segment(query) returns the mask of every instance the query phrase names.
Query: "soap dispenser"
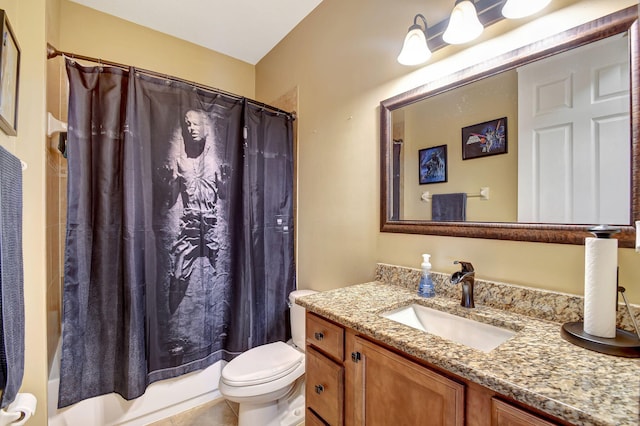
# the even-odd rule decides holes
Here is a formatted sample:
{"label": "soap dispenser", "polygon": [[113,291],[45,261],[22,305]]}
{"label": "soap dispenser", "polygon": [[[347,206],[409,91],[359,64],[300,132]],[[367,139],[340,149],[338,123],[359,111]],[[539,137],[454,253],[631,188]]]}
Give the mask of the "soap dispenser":
{"label": "soap dispenser", "polygon": [[418,295],[424,297],[435,297],[435,287],[431,275],[430,254],[423,254],[423,262],[421,265],[422,269],[422,273],[418,289]]}

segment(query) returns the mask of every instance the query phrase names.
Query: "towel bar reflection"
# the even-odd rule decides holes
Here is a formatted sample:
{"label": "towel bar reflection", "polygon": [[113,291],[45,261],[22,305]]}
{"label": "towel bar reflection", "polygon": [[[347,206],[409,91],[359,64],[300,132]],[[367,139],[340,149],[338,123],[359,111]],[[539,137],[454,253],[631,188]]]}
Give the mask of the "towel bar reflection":
{"label": "towel bar reflection", "polygon": [[[489,200],[490,188],[488,187],[481,187],[479,193],[467,193],[467,197],[469,198],[470,197],[479,198],[482,200]],[[432,194],[428,191],[427,191],[423,193],[421,197],[422,201],[426,202],[430,202],[433,194]]]}

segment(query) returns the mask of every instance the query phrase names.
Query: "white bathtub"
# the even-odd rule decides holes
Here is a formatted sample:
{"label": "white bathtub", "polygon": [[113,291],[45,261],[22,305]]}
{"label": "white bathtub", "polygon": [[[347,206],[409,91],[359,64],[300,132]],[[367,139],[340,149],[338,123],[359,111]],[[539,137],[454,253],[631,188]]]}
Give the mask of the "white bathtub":
{"label": "white bathtub", "polygon": [[84,400],[71,406],[57,410],[60,360],[60,346],[59,344],[54,358],[48,385],[48,412],[49,426],[76,426],[144,425],[170,416],[208,402],[222,398],[218,388],[222,362],[218,362],[204,370],[193,372],[174,379],[163,380],[150,385],[142,396],[132,401],[127,401],[116,394],[109,394]]}

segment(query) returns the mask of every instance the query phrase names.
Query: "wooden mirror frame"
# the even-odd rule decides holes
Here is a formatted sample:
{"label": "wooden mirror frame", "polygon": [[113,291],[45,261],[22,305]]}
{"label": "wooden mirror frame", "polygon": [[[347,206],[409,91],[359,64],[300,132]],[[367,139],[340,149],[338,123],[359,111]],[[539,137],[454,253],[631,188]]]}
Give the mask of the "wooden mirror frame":
{"label": "wooden mirror frame", "polygon": [[619,247],[635,247],[635,221],[640,220],[640,46],[638,23],[638,6],[633,6],[488,60],[445,77],[382,101],[380,105],[380,158],[381,162],[380,203],[380,232],[418,234],[568,244],[584,244],[585,237],[590,236],[588,229],[595,225],[478,222],[438,222],[411,220],[391,220],[391,175],[392,111],[413,103],[523,65],[536,60],[545,58],[611,36],[628,31],[630,50],[630,90],[631,156],[630,160],[631,180],[631,192],[630,225],[620,226],[621,232],[615,236],[619,241]]}

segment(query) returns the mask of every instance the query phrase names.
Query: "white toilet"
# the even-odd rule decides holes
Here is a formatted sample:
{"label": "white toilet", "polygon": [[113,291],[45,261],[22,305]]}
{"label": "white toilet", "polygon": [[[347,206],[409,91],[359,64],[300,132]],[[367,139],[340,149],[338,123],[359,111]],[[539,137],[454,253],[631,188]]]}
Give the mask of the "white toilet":
{"label": "white toilet", "polygon": [[316,292],[311,290],[298,290],[290,293],[289,298],[292,341],[270,343],[253,348],[236,357],[223,368],[219,384],[219,389],[223,397],[230,401],[239,403],[238,426],[294,426],[303,423],[305,410],[304,396],[305,346],[305,308],[295,304],[295,299]]}

